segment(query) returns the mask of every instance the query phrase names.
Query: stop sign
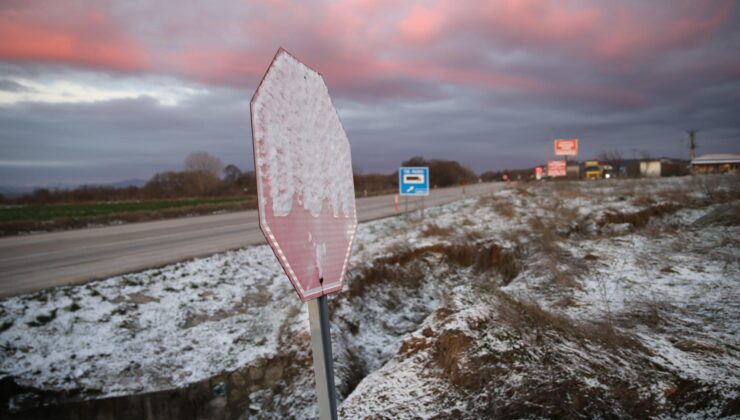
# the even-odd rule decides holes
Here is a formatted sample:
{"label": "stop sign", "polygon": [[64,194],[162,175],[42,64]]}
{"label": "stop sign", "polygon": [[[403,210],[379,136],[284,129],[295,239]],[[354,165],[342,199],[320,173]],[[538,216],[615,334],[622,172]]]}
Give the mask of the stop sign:
{"label": "stop sign", "polygon": [[305,65],[284,50],[279,49],[250,102],[256,179],[257,183],[259,223],[262,231],[301,299],[307,301],[341,289],[357,225],[350,145],[321,75]]}

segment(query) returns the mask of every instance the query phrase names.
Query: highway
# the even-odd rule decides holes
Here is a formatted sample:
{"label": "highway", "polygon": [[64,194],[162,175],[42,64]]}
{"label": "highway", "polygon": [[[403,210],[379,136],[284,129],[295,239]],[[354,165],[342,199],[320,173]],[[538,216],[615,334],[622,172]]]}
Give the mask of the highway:
{"label": "highway", "polygon": [[[27,293],[58,286],[83,283],[116,275],[139,271],[193,258],[262,243],[264,239],[258,225],[257,210],[191,217],[130,224],[0,238],[0,298]],[[393,195],[357,198],[358,221],[363,222],[396,214]],[[434,189],[425,200],[425,208],[451,202],[463,197],[462,187]],[[501,184],[478,184],[466,187],[466,194],[483,194],[499,188]],[[418,198],[409,198],[409,208],[415,208]],[[400,210],[404,211],[404,200],[400,197]]]}

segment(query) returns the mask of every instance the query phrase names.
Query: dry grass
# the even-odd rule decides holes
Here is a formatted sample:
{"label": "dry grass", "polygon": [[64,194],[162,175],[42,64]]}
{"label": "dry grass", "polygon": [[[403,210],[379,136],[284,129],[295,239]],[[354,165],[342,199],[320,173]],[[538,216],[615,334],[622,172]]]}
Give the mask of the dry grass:
{"label": "dry grass", "polygon": [[652,206],[641,211],[628,213],[622,212],[606,213],[602,219],[596,223],[601,227],[602,227],[608,224],[621,224],[626,223],[630,224],[635,228],[643,228],[648,224],[651,218],[661,217],[670,214],[674,213],[683,207],[672,203],[670,204],[663,204]]}
{"label": "dry grass", "polygon": [[424,338],[413,336],[403,341],[397,353],[400,355],[409,355],[414,354],[431,346],[430,342]]}
{"label": "dry grass", "polygon": [[518,276],[522,269],[521,262],[516,256],[516,251],[509,251],[495,244],[491,245],[481,250],[477,260],[476,267],[479,272],[487,272],[492,270],[498,272],[502,277],[504,285],[509,284],[512,280]]}
{"label": "dry grass", "polygon": [[[656,414],[660,408],[652,396],[643,396],[637,384],[620,379],[618,374],[596,363],[579,360],[577,365],[570,366],[567,356],[556,350],[558,344],[567,343],[567,348],[575,346],[589,352],[600,346],[607,354],[620,355],[630,352],[632,358],[647,361],[648,352],[638,340],[599,323],[588,323],[577,321],[560,314],[546,311],[534,302],[518,300],[502,292],[496,292],[499,302],[497,314],[481,322],[482,329],[476,330],[480,337],[489,336],[514,343],[507,350],[487,349],[480,340],[456,330],[451,330],[441,334],[431,348],[431,363],[441,370],[440,376],[469,395],[490,396],[490,399],[479,400],[480,415],[507,418],[538,416],[550,418],[573,418],[590,417],[598,413],[608,418],[620,416],[643,418]],[[522,382],[506,393],[517,398],[503,398],[494,391],[507,383],[505,378],[513,372],[532,372],[522,377]],[[590,376],[595,375],[606,388],[594,388],[583,381],[581,369]],[[430,348],[429,340],[419,338],[413,342],[424,349]],[[409,342],[408,349],[413,348]]]}
{"label": "dry grass", "polygon": [[472,267],[475,273],[481,273],[493,271],[499,274],[506,284],[517,276],[522,268],[515,253],[494,244],[473,245],[469,244],[436,244],[430,246],[413,249],[397,249],[392,255],[375,260],[372,266],[352,278],[350,282],[347,295],[350,299],[364,295],[370,287],[388,282],[405,287],[418,288],[425,275],[424,266],[426,256],[435,254],[440,255],[447,264],[462,267]]}
{"label": "dry grass", "polygon": [[611,349],[627,348],[648,354],[649,350],[633,337],[620,333],[610,325],[599,322],[592,322],[588,323],[572,319],[562,314],[547,311],[533,301],[521,301],[499,292],[497,296],[508,304],[502,305],[500,311],[501,319],[514,328],[523,332],[535,330],[538,335],[548,332],[557,334],[557,336],[580,342],[592,342]]}
{"label": "dry grass", "polygon": [[[528,219],[531,235],[535,238],[531,243],[535,250],[540,252],[542,256],[536,263],[540,270],[549,273],[554,283],[565,288],[579,288],[580,286],[576,279],[577,277],[586,273],[588,268],[585,262],[575,258],[568,252],[561,248],[560,243],[566,239],[560,235],[551,218],[547,219],[536,217]],[[568,266],[564,271],[561,266]]]}
{"label": "dry grass", "polygon": [[428,223],[421,232],[421,237],[451,237],[454,233],[454,229],[447,227],[441,227],[434,223]]}
{"label": "dry grass", "polygon": [[516,217],[517,213],[513,205],[507,200],[500,200],[493,203],[493,208],[495,212],[504,217],[511,219]]}
{"label": "dry grass", "polygon": [[534,195],[524,184],[518,183],[515,187],[515,191],[520,195],[524,197],[533,197]]}
{"label": "dry grass", "polygon": [[541,250],[547,255],[553,257],[559,257],[561,254],[561,247],[557,244],[564,239],[558,232],[556,227],[552,223],[544,224],[551,221],[538,217],[532,217],[527,220],[532,235],[536,239],[536,243]]}
{"label": "dry grass", "polygon": [[469,379],[470,371],[468,370],[469,366],[463,366],[461,362],[465,353],[470,347],[473,342],[473,338],[458,330],[452,330],[441,333],[434,342],[434,347],[431,353],[433,363],[444,372],[443,377],[450,381],[453,385],[462,386],[469,384]]}
{"label": "dry grass", "polygon": [[651,206],[655,204],[655,201],[651,196],[643,194],[641,194],[632,200],[632,205],[636,206],[637,207],[647,207]]}

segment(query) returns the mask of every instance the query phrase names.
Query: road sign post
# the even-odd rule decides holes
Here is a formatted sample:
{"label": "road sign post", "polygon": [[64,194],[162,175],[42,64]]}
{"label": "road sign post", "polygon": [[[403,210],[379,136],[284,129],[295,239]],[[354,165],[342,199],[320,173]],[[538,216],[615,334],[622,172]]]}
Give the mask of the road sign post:
{"label": "road sign post", "polygon": [[317,386],[317,395],[321,419],[328,418],[337,420],[337,401],[334,380],[333,362],[327,300],[325,295],[308,302],[308,307],[314,368]]}
{"label": "road sign post", "polygon": [[320,415],[321,419],[337,419],[337,406],[326,295],[341,290],[356,230],[357,222],[350,145],[321,75],[299,61],[283,49],[279,49],[251,100],[251,117],[260,228],[301,300],[307,302]]}
{"label": "road sign post", "polygon": [[399,195],[404,196],[405,204],[405,219],[408,220],[408,196],[418,196],[422,197],[422,203],[421,214],[423,219],[423,197],[428,196],[429,194],[429,167],[401,167],[399,170]]}

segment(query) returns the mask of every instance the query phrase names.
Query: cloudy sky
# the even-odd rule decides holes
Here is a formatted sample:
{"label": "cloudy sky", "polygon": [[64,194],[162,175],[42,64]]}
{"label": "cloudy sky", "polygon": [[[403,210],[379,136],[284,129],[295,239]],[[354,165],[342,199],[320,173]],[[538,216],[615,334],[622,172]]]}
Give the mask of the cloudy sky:
{"label": "cloudy sky", "polygon": [[733,1],[670,0],[662,1],[588,1],[508,0],[480,2],[453,0],[407,1],[381,0],[318,1],[229,1],[1,0],[0,13],[0,185],[42,185],[111,182],[131,178],[146,179],[158,171],[181,169],[186,155],[201,149],[246,169],[252,168],[249,100],[277,49],[282,47],[323,74],[351,142],[355,168],[367,173],[393,171],[402,160],[415,155],[457,160],[477,171],[522,167],[544,162],[552,155],[552,138],[579,138],[584,160],[606,150],[620,150],[622,155],[688,157],[686,129],[698,127],[699,153],[740,151],[740,3]]}

